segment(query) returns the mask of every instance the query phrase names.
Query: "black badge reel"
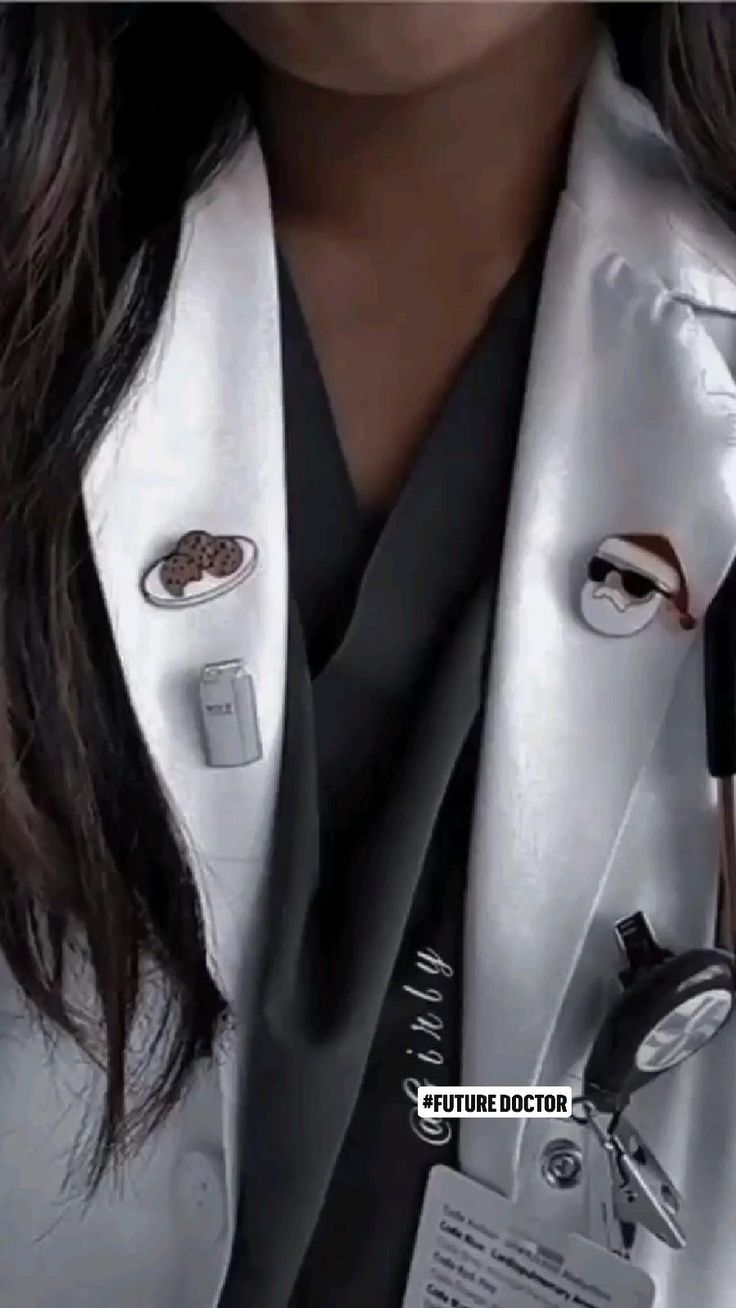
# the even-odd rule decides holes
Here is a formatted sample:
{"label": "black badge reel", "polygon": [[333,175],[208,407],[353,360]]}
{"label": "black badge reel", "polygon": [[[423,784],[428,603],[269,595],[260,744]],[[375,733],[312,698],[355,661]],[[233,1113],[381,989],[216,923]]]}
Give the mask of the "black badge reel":
{"label": "black badge reel", "polygon": [[644,913],[636,913],[616,924],[616,931],[629,965],[619,976],[625,989],[602,1023],[584,1071],[583,1096],[599,1113],[621,1114],[637,1089],[679,1064],[709,1041],[731,1015],[736,997],[736,977],[732,955],[713,948],[694,949],[677,956],[657,945]]}
{"label": "black badge reel", "polygon": [[[628,963],[620,978],[624,990],[603,1021],[584,1070],[580,1121],[589,1126],[607,1156],[610,1174],[613,1224],[619,1223],[615,1251],[628,1258],[639,1225],[673,1248],[682,1249],[687,1239],[679,1219],[681,1199],[676,1187],[638,1131],[622,1114],[636,1091],[702,1048],[720,1029],[732,1013],[736,996],[736,975],[732,956],[718,949],[695,949],[678,956],[657,944],[644,914],[639,912],[615,924],[618,938]],[[605,1129],[597,1120],[598,1113],[610,1119]]]}

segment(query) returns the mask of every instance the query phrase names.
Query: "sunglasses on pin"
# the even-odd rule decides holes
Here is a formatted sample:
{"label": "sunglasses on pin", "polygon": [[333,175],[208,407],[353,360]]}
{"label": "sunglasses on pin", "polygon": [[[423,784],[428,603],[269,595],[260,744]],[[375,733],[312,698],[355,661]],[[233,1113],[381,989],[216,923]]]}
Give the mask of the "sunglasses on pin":
{"label": "sunglasses on pin", "polygon": [[667,598],[671,598],[670,593],[650,578],[631,569],[623,568],[597,555],[588,564],[588,576],[591,581],[597,583],[603,583],[608,575],[613,572],[620,577],[623,591],[633,599],[642,599],[656,592]]}

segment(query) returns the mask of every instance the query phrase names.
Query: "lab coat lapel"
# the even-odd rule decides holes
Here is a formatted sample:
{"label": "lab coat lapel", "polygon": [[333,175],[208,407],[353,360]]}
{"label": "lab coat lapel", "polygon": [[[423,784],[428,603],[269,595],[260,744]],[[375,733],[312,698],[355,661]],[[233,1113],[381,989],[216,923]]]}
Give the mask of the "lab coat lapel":
{"label": "lab coat lapel", "polygon": [[[644,111],[599,65],[581,111],[567,187],[554,226],[543,285],[511,504],[498,606],[471,862],[467,925],[463,1083],[524,1085],[568,1069],[550,1057],[556,1022],[596,908],[636,784],[660,732],[684,660],[698,638],[662,613],[637,636],[607,639],[586,627],[577,614],[588,560],[608,534],[648,532],[668,536],[684,566],[695,616],[702,616],[736,552],[736,390],[729,370],[698,315],[711,304],[735,312],[734,270],[721,267],[721,232],[706,236],[682,217],[689,200],[663,216],[661,195],[677,197],[667,145]],[[467,1172],[513,1194],[524,1122],[463,1123],[460,1151]],[[647,226],[646,184],[651,162],[659,160],[659,234]]]}
{"label": "lab coat lapel", "polygon": [[[268,193],[259,147],[253,139],[239,159],[188,211],[184,224],[179,265],[156,346],[130,401],[108,431],[86,475],[84,494],[94,553],[132,706],[190,852],[204,913],[208,958],[229,999],[235,1000],[241,966],[251,953],[247,930],[265,873],[280,755],[285,675],[286,589],[286,541],[277,284]],[[255,573],[230,592],[192,607],[161,609],[144,600],[139,581],[148,568],[191,529],[252,538],[259,552]],[[206,663],[242,658],[253,676],[263,757],[247,766],[213,768],[206,766],[198,697],[199,674]]]}

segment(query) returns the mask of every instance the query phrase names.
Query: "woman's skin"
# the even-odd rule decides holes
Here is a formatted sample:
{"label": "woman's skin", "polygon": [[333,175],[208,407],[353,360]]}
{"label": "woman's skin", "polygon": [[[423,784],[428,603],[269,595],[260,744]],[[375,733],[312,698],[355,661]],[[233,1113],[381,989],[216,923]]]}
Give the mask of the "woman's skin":
{"label": "woman's skin", "polygon": [[395,498],[434,415],[498,295],[543,221],[556,185],[574,105],[595,42],[593,12],[586,4],[404,3],[226,3],[219,12],[264,60],[261,94],[261,133],[271,180],[277,232],[304,307],[355,486],[363,502],[387,507]]}

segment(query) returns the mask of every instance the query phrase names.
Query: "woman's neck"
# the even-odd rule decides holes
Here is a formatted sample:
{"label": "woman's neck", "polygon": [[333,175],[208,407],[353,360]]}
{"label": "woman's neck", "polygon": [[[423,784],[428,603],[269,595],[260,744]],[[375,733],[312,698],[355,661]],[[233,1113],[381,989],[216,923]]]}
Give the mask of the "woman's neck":
{"label": "woman's neck", "polygon": [[561,4],[530,8],[529,21],[475,65],[449,82],[421,92],[394,96],[354,95],[320,89],[268,68],[263,73],[260,112],[277,219],[285,225],[321,228],[341,239],[355,239],[366,245],[401,246],[425,233],[472,257],[494,257],[500,249],[524,248],[535,231],[557,175],[572,108],[591,54],[594,23],[589,6]]}
{"label": "woman's neck", "polygon": [[354,96],[322,90],[271,70],[264,72],[259,120],[271,186],[277,232],[312,335],[348,465],[360,498],[384,509],[394,500],[465,356],[487,321],[489,311],[543,222],[558,187],[574,104],[593,46],[594,24],[587,5],[534,6],[523,31],[459,78],[426,92],[403,96]]}

